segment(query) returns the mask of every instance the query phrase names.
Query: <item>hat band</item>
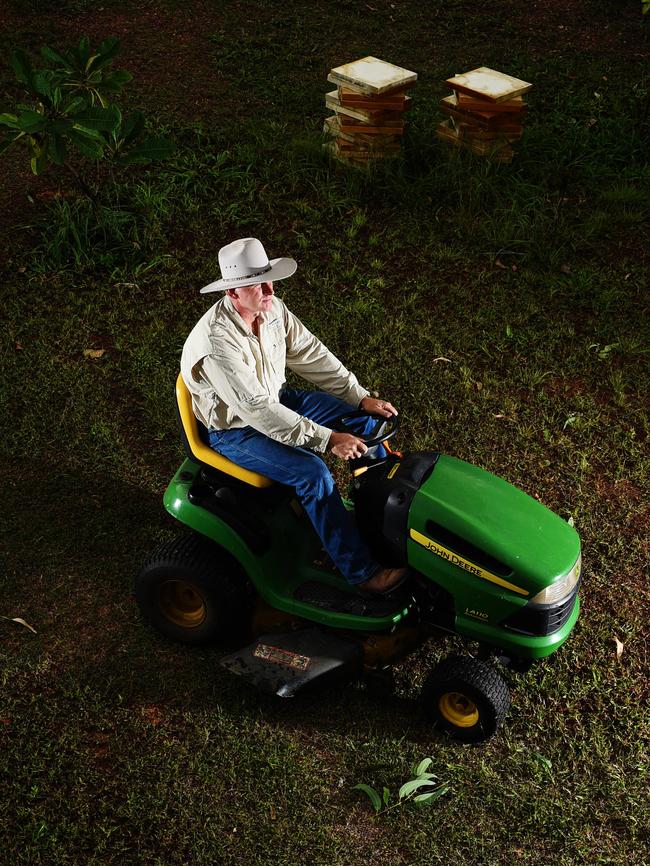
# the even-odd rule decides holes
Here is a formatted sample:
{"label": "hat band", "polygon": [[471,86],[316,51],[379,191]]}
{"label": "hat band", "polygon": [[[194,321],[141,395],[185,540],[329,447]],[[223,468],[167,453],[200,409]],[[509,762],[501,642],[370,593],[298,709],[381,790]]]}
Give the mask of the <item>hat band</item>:
{"label": "hat band", "polygon": [[272,269],[272,267],[270,264],[262,270],[258,271],[239,277],[228,277],[223,279],[231,282],[245,280],[243,279],[249,280],[250,278],[260,276],[266,273]]}

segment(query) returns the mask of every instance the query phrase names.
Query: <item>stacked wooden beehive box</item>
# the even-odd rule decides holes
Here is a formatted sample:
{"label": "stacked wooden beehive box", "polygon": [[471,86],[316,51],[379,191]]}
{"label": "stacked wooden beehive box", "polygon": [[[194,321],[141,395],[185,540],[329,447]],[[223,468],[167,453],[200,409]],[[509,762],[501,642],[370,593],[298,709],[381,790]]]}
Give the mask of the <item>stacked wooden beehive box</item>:
{"label": "stacked wooden beehive box", "polygon": [[372,161],[397,155],[401,150],[401,139],[404,131],[405,115],[412,101],[406,92],[417,80],[417,74],[374,57],[370,56],[332,69],[327,80],[338,87],[326,95],[326,106],[335,112],[325,120],[324,131],[328,139],[324,145],[338,161],[355,164],[367,164]]}
{"label": "stacked wooden beehive box", "polygon": [[437,127],[437,137],[457,147],[467,149],[478,155],[489,156],[499,162],[510,162],[515,154],[511,145],[523,134],[523,118],[526,108],[522,95],[532,89],[532,84],[486,67],[479,68],[455,76],[445,81],[454,92],[441,101],[442,110],[450,117]]}

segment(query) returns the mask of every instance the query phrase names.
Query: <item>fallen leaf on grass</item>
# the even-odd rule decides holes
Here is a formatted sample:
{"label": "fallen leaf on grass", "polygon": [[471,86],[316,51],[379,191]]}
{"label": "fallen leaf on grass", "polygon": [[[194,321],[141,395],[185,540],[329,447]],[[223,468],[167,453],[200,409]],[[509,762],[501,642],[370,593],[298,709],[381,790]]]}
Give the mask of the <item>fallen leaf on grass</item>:
{"label": "fallen leaf on grass", "polygon": [[83,349],[83,355],[84,357],[93,359],[100,358],[105,354],[106,349]]}
{"label": "fallen leaf on grass", "polygon": [[433,359],[433,363],[442,362],[451,363],[451,360],[445,357],[441,356],[440,356]]}
{"label": "fallen leaf on grass", "polygon": [[617,659],[621,659],[624,649],[624,644],[616,637],[614,637],[614,641],[616,646],[616,655]]}
{"label": "fallen leaf on grass", "polygon": [[563,274],[567,274],[567,275],[571,273],[571,267],[570,265],[565,263],[561,265],[560,270]]}
{"label": "fallen leaf on grass", "polygon": [[15,622],[27,628],[35,634],[37,634],[36,630],[28,623],[23,619],[19,617],[12,618],[8,617],[2,616],[2,618],[10,621]]}

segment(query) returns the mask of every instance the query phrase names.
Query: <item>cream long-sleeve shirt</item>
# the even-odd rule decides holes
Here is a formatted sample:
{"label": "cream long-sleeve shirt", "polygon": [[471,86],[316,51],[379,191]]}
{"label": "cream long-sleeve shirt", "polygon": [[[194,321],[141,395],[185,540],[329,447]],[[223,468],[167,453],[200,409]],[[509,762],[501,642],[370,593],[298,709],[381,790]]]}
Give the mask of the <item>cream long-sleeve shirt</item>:
{"label": "cream long-sleeve shirt", "polygon": [[221,430],[249,426],[284,444],[325,452],[332,431],[296,413],[279,402],[287,367],[317,387],[356,407],[369,392],[360,386],[355,376],[293,315],[279,298],[274,296],[271,311],[259,314],[258,337],[253,334],[226,294],[204,314],[188,336],[181,356],[181,374],[190,392],[195,416],[208,428]]}

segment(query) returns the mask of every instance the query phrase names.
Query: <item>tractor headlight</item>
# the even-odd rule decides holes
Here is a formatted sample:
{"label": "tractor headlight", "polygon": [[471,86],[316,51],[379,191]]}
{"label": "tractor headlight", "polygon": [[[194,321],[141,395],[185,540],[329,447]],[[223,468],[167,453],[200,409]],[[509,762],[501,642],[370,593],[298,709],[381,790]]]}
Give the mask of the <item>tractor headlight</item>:
{"label": "tractor headlight", "polygon": [[569,573],[563,578],[547,587],[536,595],[531,600],[532,603],[549,605],[557,603],[563,600],[569,596],[579,581],[581,572],[581,553],[576,562]]}

